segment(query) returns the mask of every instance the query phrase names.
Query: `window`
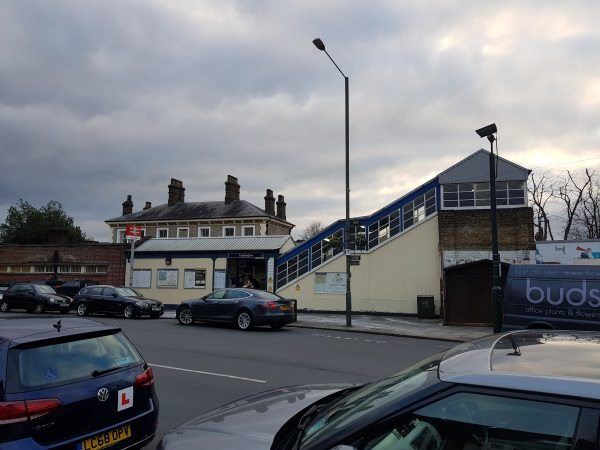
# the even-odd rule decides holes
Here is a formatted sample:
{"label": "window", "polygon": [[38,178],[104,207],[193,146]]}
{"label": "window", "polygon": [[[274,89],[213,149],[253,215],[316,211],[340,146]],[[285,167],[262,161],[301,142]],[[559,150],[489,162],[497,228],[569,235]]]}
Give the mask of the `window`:
{"label": "window", "polygon": [[142,360],[139,354],[121,332],[114,334],[32,347],[12,349],[9,353],[8,362],[7,392],[14,393],[46,388],[61,385],[92,378],[96,370],[102,371],[122,367],[130,367],[140,364]]}
{"label": "window", "polygon": [[177,288],[178,284],[178,269],[157,269],[157,276],[156,287],[171,288]]}
{"label": "window", "polygon": [[412,201],[403,206],[403,229],[406,229],[425,219],[428,216],[434,213],[437,209],[436,200],[436,189],[431,189],[424,194],[417,197]]}
{"label": "window", "polygon": [[235,299],[246,298],[250,297],[250,294],[243,291],[238,290],[234,289],[230,289],[226,291],[225,299]]}
{"label": "window", "polygon": [[34,272],[41,273],[53,273],[53,266],[49,265],[37,265],[35,266],[34,267]]}
{"label": "window", "polygon": [[[481,183],[471,183],[449,184],[443,185],[443,204],[445,208],[461,208],[484,207],[489,207],[491,200],[489,182],[483,182]],[[525,205],[526,194],[524,181],[504,181],[496,183],[497,206],[520,206]]]}
{"label": "window", "polygon": [[132,287],[137,288],[151,288],[152,269],[133,269],[133,280]]}
{"label": "window", "polygon": [[31,268],[33,268],[29,265],[11,265],[10,267],[10,271],[14,273],[27,273],[31,272]]}
{"label": "window", "polygon": [[424,449],[436,448],[537,449],[560,449],[567,450],[571,448],[579,414],[578,407],[513,398],[469,393],[459,393],[426,406],[404,416],[384,432],[370,438],[359,448],[373,450],[404,448]]}
{"label": "window", "polygon": [[107,273],[108,271],[108,266],[106,265],[92,265],[90,266],[86,266],[85,268],[85,272],[88,273]]}
{"label": "window", "polygon": [[188,238],[189,236],[189,228],[185,227],[181,227],[177,228],[177,237],[180,238]]}
{"label": "window", "polygon": [[243,226],[243,236],[254,236],[255,232],[255,227],[253,226]]}
{"label": "window", "polygon": [[235,227],[233,226],[224,226],[223,229],[223,236],[230,237],[236,236],[235,235]]}
{"label": "window", "polygon": [[103,288],[100,295],[101,295],[104,297],[116,297],[117,293],[114,288],[104,287],[106,288]]}
{"label": "window", "polygon": [[117,229],[116,240],[117,243],[125,243],[126,241],[125,234],[126,230],[124,229]]}
{"label": "window", "polygon": [[185,269],[184,274],[184,289],[199,288],[206,288],[206,269]]}
{"label": "window", "polygon": [[208,295],[206,298],[211,299],[218,299],[216,300],[224,299],[227,292],[227,289],[223,289],[214,292]]}
{"label": "window", "polygon": [[210,237],[210,227],[198,227],[198,237]]}
{"label": "window", "polygon": [[158,228],[157,231],[156,237],[161,239],[168,238],[169,230],[168,228]]}

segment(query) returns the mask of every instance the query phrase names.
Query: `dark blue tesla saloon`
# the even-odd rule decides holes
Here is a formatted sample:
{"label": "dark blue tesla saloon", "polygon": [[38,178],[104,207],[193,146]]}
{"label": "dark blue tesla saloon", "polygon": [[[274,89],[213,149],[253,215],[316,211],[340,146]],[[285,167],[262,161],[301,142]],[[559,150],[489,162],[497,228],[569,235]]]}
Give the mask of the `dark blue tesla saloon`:
{"label": "dark blue tesla saloon", "polygon": [[158,418],[158,401],[155,391],[152,371],[132,344],[118,328],[107,326],[85,319],[63,317],[59,321],[55,318],[16,318],[0,319],[0,446],[1,450],[32,449],[67,449],[90,450],[136,448],[148,443],[154,437]]}
{"label": "dark blue tesla saloon", "polygon": [[238,329],[246,331],[255,326],[269,325],[274,329],[278,329],[296,320],[295,301],[289,300],[268,292],[251,289],[239,288],[230,288],[217,290],[199,299],[194,299],[181,302],[176,311],[178,322],[184,325],[189,325],[196,321],[211,321],[235,324]]}

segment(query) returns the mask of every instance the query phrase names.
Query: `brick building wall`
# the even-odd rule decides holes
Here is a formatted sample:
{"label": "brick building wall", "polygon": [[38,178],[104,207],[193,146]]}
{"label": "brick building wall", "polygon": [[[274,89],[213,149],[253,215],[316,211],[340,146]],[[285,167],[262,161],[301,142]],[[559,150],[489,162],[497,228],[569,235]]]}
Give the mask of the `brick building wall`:
{"label": "brick building wall", "polygon": [[[79,279],[88,279],[102,284],[123,285],[125,281],[126,252],[129,248],[129,244],[93,243],[85,244],[61,245],[0,245],[0,282],[22,282],[44,280],[53,278],[54,274],[48,271],[48,267],[59,266],[78,267],[82,268],[80,272],[64,273],[58,273],[58,280],[65,281]],[[101,268],[102,272],[97,272]]]}
{"label": "brick building wall", "polygon": [[[491,237],[490,210],[442,210],[438,212],[439,228],[439,240],[440,250],[478,250],[491,248]],[[528,207],[521,208],[497,209],[499,250],[535,250],[535,245],[533,223],[533,209]]]}

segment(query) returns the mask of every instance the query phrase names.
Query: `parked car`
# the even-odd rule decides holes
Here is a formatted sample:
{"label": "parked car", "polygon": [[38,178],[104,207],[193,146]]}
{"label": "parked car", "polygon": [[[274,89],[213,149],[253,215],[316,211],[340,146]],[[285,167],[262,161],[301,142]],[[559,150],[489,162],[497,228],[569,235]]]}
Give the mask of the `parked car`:
{"label": "parked car", "polygon": [[562,265],[511,265],[508,271],[504,294],[504,307],[503,330],[511,330],[529,328],[541,329],[600,330],[600,266]]}
{"label": "parked car", "polygon": [[160,301],[146,298],[141,294],[133,289],[128,287],[118,287],[106,285],[93,285],[85,288],[79,291],[74,298],[75,309],[78,316],[84,316],[95,313],[114,315],[124,315],[126,318],[131,319],[142,316],[148,316],[151,318],[159,318],[164,312],[164,306]]}
{"label": "parked car", "polygon": [[133,448],[149,442],[154,437],[158,418],[158,401],[154,388],[152,370],[119,328],[99,324],[90,320],[66,317],[57,322],[56,318],[20,318],[0,319],[0,404],[0,447],[4,450],[41,449],[98,449],[108,447],[115,449]]}
{"label": "parked car", "polygon": [[0,301],[0,312],[7,312],[13,309],[21,309],[39,314],[49,311],[57,311],[61,313],[68,313],[72,299],[64,295],[59,294],[50,286],[41,284],[29,283],[16,283],[11,285],[5,293]]}
{"label": "parked car", "polygon": [[3,294],[8,290],[9,286],[10,285],[0,285],[0,300],[3,298]]}
{"label": "parked car", "polygon": [[63,283],[57,290],[61,293],[70,297],[74,297],[79,291],[81,289],[85,287],[93,285],[97,285],[98,283],[91,280],[71,280]]}
{"label": "parked car", "polygon": [[253,326],[269,325],[274,329],[280,329],[286,324],[293,323],[296,319],[294,302],[268,292],[251,289],[239,288],[230,288],[217,290],[201,298],[181,302],[176,309],[176,316],[179,322],[184,325],[189,325],[196,321],[209,321],[231,323],[241,330],[250,330]]}
{"label": "parked car", "polygon": [[288,449],[353,450],[532,449],[540,450],[599,449],[600,415],[600,332],[564,331],[544,332],[525,330],[490,337],[462,344],[414,365],[389,378],[357,387],[331,386],[305,386],[277,389],[248,397],[216,409],[186,423],[165,435],[157,449],[161,450],[202,449]]}

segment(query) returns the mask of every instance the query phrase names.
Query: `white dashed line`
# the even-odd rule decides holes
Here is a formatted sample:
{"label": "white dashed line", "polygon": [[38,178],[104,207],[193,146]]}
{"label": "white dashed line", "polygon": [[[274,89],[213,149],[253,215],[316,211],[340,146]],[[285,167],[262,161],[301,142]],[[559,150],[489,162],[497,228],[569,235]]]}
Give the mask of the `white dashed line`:
{"label": "white dashed line", "polygon": [[169,366],[160,365],[156,364],[149,364],[150,366],[160,368],[173,370],[185,372],[195,373],[203,375],[207,375],[227,378],[258,383],[266,383],[266,380],[261,380],[231,375],[225,374],[215,373],[197,370],[188,369]]}
{"label": "white dashed line", "polygon": [[312,336],[333,339],[338,339],[356,341],[373,343],[382,344],[388,343],[386,341],[380,340],[366,339],[350,337],[338,336],[317,333],[313,333]]}

